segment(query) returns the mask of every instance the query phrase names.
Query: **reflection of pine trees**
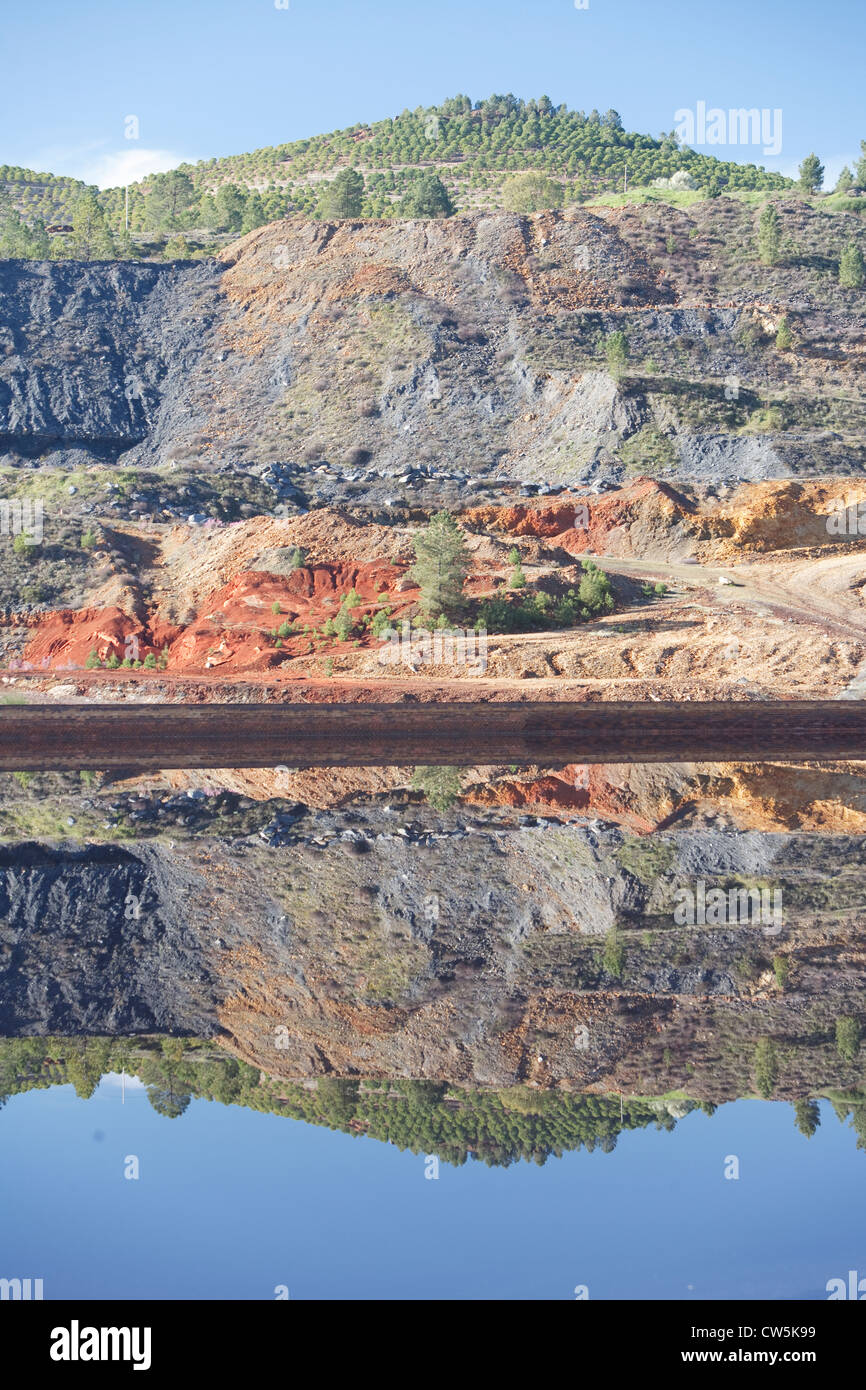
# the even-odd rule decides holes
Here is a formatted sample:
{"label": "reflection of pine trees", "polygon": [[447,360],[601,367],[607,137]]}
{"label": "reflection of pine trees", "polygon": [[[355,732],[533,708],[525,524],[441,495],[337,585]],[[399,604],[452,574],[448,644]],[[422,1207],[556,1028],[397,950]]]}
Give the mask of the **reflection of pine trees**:
{"label": "reflection of pine trees", "polygon": [[859,1090],[853,1090],[845,1092],[830,1092],[829,1097],[833,1110],[842,1123],[850,1116],[850,1126],[857,1135],[857,1148],[866,1150],[866,1094]]}
{"label": "reflection of pine trees", "polygon": [[[672,1132],[679,1117],[698,1103],[681,1100],[669,1107],[662,1099],[625,1098],[621,1105],[620,1096],[584,1095],[519,1086],[498,1090],[467,1090],[429,1081],[320,1079],[314,1088],[275,1079],[199,1040],[142,1038],[90,1039],[28,1038],[0,1040],[0,1109],[8,1096],[70,1082],[82,1098],[91,1096],[104,1072],[124,1072],[141,1078],[153,1108],[168,1119],[183,1116],[194,1096],[284,1116],[385,1142],[414,1153],[435,1153],[441,1160],[459,1167],[470,1159],[494,1167],[508,1166],[521,1161],[541,1164],[575,1150],[613,1152],[621,1132],[649,1127]],[[826,1091],[839,1121],[849,1120],[857,1136],[857,1147],[866,1150],[866,1091]],[[806,1097],[794,1103],[796,1125],[802,1134],[812,1136],[821,1122],[818,1100]],[[706,1101],[700,1107],[710,1116],[717,1107]]]}
{"label": "reflection of pine trees", "polygon": [[189,1092],[177,1089],[171,1079],[166,1087],[148,1086],[147,1091],[148,1098],[151,1105],[156,1112],[170,1118],[176,1118],[183,1114],[188,1107],[192,1098]]}
{"label": "reflection of pine trees", "polygon": [[817,1100],[802,1099],[794,1102],[795,1120],[797,1129],[808,1138],[812,1137],[820,1125],[820,1110]]}
{"label": "reflection of pine trees", "polygon": [[155,1110],[168,1118],[177,1118],[185,1112],[192,1098],[191,1093],[196,1081],[194,1068],[186,1059],[185,1045],[181,1039],[161,1039],[157,1053],[147,1054],[138,1073],[147,1086],[148,1099]]}
{"label": "reflection of pine trees", "polygon": [[77,1095],[83,1099],[88,1099],[96,1089],[105,1071],[110,1070],[109,1060],[111,1045],[110,1040],[102,1039],[83,1038],[73,1040],[68,1048],[66,1062],[66,1080],[74,1086]]}
{"label": "reflection of pine trees", "polygon": [[498,1092],[453,1090],[442,1083],[422,1081],[362,1081],[321,1078],[315,1088],[268,1079],[259,1069],[211,1051],[207,1044],[182,1039],[28,1039],[0,1041],[0,1095],[71,1081],[82,1098],[92,1095],[103,1073],[124,1071],[141,1079],[154,1110],[170,1119],[182,1116],[194,1096],[285,1115],[356,1135],[363,1134],[417,1153],[435,1153],[444,1161],[460,1166],[471,1158],[491,1166],[507,1166],[522,1160],[540,1164],[578,1148],[612,1152],[622,1128],[673,1128],[673,1117],[653,1102],[626,1102],[621,1123],[619,1098],[576,1096],[517,1087]]}

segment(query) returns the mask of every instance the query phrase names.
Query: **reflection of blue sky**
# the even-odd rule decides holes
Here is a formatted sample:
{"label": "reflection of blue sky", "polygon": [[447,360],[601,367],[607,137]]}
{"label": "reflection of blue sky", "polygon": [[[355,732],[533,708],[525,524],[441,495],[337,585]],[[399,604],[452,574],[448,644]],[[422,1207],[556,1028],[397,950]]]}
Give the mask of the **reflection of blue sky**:
{"label": "reflection of blue sky", "polygon": [[131,1090],[146,1091],[145,1084],[138,1077],[120,1073],[107,1073],[102,1076],[101,1087],[109,1091],[116,1090],[123,1095]]}
{"label": "reflection of blue sky", "polygon": [[[791,1106],[744,1101],[683,1119],[671,1135],[653,1130],[624,1134],[613,1154],[579,1153],[500,1171],[471,1163],[458,1170],[441,1164],[439,1181],[424,1180],[424,1159],[380,1143],[200,1100],[176,1121],[155,1114],[142,1091],[129,1088],[121,1106],[118,1078],[82,1102],[69,1086],[14,1097],[0,1113],[0,1276],[44,1277],[46,1297],[272,1298],[275,1285],[287,1284],[293,1298],[572,1298],[575,1285],[589,1284],[591,1298],[824,1298],[826,1281],[855,1267],[866,1275],[866,1223],[862,1202],[866,1153],[856,1151],[854,1134],[822,1105],[822,1127],[809,1142],[795,1130]],[[741,1180],[725,1181],[722,1168],[729,1153],[740,1158]],[[140,1158],[140,1181],[123,1179],[124,1159],[131,1153]]]}

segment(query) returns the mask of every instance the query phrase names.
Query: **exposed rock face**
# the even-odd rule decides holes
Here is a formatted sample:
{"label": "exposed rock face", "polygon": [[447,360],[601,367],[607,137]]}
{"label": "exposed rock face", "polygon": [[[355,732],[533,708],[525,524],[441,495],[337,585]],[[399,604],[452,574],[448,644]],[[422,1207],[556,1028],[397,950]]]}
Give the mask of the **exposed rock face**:
{"label": "exposed rock face", "polygon": [[12,1035],[42,1032],[47,1018],[54,1018],[59,1032],[118,1031],[168,1028],[186,1033],[209,1027],[212,1016],[212,991],[202,991],[201,945],[196,932],[187,926],[183,898],[195,881],[175,862],[141,845],[134,851],[112,845],[91,845],[79,848],[30,844],[0,847],[0,1033]]}
{"label": "exposed rock face", "polygon": [[[200,366],[218,315],[219,270],[212,264],[189,266],[97,263],[1,261],[0,266],[0,336],[4,357],[0,373],[0,447],[26,458],[59,455],[55,461],[111,461],[143,442],[146,456],[159,456],[178,403],[172,398],[189,372]],[[188,396],[183,408],[185,434],[195,428],[196,404]]]}
{"label": "exposed rock face", "polygon": [[[358,495],[373,503],[465,495],[467,483],[499,478],[554,484],[662,471],[673,478],[780,477],[813,468],[809,441],[822,444],[822,470],[857,472],[863,462],[859,448],[810,419],[760,421],[755,433],[742,432],[761,403],[749,381],[799,381],[805,396],[831,390],[808,359],[809,324],[801,321],[802,356],[774,354],[743,332],[768,334],[785,309],[785,285],[773,286],[777,305],[757,311],[750,297],[721,306],[682,304],[687,282],[677,285],[643,252],[637,223],[576,210],[530,217],[482,213],[441,221],[319,223],[292,219],[254,231],[226,253],[222,263],[177,264],[4,262],[0,267],[0,447],[10,458],[67,464],[117,460],[147,468],[189,464],[202,472],[232,465],[259,472],[280,502],[341,501]],[[620,384],[607,374],[603,340],[622,329],[631,343],[630,367]],[[824,314],[814,332],[830,332],[832,315]]]}

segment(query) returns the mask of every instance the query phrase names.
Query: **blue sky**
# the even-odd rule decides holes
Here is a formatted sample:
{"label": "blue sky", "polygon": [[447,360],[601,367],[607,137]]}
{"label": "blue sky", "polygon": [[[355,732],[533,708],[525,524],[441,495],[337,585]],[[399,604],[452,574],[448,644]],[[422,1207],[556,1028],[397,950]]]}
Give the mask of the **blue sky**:
{"label": "blue sky", "polygon": [[[724,1106],[712,1117],[691,1113],[670,1134],[651,1129],[623,1134],[613,1154],[574,1152],[539,1167],[528,1162],[497,1170],[472,1161],[459,1169],[440,1164],[438,1181],[426,1180],[424,1156],[283,1118],[197,1100],[175,1121],[155,1114],[142,1090],[128,1089],[121,1105],[119,1079],[111,1078],[86,1102],[68,1086],[13,1097],[0,1114],[0,1277],[43,1278],[45,1298],[272,1298],[283,1284],[292,1299],[483,1298],[573,1300],[578,1285],[588,1286],[590,1299],[825,1298],[828,1279],[866,1276],[866,1223],[862,1198],[866,1158],[850,1129],[823,1103],[821,1128],[810,1141],[796,1131],[791,1105],[747,1100]],[[128,1155],[139,1158],[139,1179],[123,1177]],[[739,1158],[739,1179],[724,1179],[730,1155]]]}
{"label": "blue sky", "polygon": [[[391,115],[465,91],[474,99],[509,90],[526,97],[544,93],[577,109],[616,107],[628,128],[655,134],[674,126],[674,113],[704,100],[709,107],[782,108],[783,153],[766,161],[757,149],[715,147],[705,151],[761,163],[788,173],[814,148],[834,180],[842,163],[856,158],[866,127],[859,69],[866,46],[866,9],[860,0],[759,0],[726,0],[726,4],[685,6],[672,0],[588,0],[588,9],[577,9],[573,0],[287,0],[227,0],[150,0],[144,5],[111,0],[40,0],[40,4],[7,6],[2,27],[6,59],[0,96],[1,161],[113,184],[188,159],[235,153]],[[139,119],[139,139],[125,139],[124,120],[132,114]]]}

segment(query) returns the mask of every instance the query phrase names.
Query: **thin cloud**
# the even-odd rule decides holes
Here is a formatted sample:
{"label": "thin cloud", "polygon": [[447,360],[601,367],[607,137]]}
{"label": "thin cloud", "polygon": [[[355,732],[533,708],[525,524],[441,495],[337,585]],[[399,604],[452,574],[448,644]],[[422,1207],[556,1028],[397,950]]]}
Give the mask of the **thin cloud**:
{"label": "thin cloud", "polygon": [[166,172],[185,162],[185,157],[175,152],[165,150],[143,149],[133,147],[122,151],[103,154],[84,166],[78,176],[88,183],[95,184],[100,188],[116,187],[136,182],[152,174]]}
{"label": "thin cloud", "polygon": [[71,177],[102,188],[121,186],[138,181],[152,174],[165,172],[185,162],[192,162],[189,157],[172,150],[144,148],[131,141],[123,149],[109,150],[106,141],[92,141],[76,147],[58,147],[44,148],[28,166],[37,170]]}

